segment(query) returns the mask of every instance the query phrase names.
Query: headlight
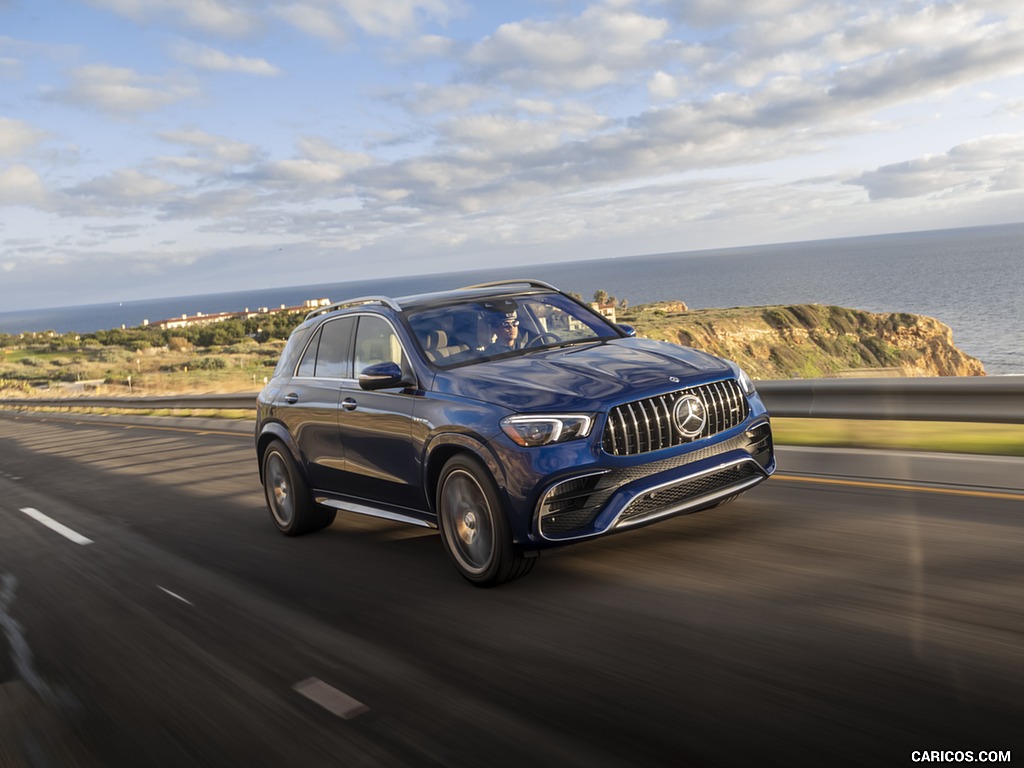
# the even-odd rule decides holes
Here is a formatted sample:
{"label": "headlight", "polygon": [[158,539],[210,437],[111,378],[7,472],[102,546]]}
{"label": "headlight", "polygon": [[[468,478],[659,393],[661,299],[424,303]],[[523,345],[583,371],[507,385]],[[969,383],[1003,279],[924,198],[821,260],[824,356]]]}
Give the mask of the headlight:
{"label": "headlight", "polygon": [[753,395],[756,391],[754,383],[745,371],[737,367],[738,374],[737,379],[742,391],[746,395]]}
{"label": "headlight", "polygon": [[568,415],[519,415],[507,417],[499,423],[505,434],[517,444],[524,447],[532,447],[567,441],[585,437],[589,434],[593,423],[593,416],[584,414],[572,414]]}

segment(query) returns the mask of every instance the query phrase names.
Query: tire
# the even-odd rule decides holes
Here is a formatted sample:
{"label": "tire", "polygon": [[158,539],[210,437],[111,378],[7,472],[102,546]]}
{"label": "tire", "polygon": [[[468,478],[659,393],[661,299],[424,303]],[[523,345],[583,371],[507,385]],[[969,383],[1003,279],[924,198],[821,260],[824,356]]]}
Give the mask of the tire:
{"label": "tire", "polygon": [[320,507],[314,503],[307,484],[296,466],[286,446],[277,439],[269,444],[264,453],[262,463],[265,498],[272,521],[279,531],[288,536],[297,536],[319,530],[331,524],[335,518],[337,511]]}
{"label": "tire", "polygon": [[536,558],[526,558],[520,549],[513,544],[510,528],[494,482],[482,464],[472,456],[462,454],[451,458],[443,468],[438,485],[436,506],[441,537],[446,553],[462,576],[476,586],[493,587],[525,575],[533,568]]}

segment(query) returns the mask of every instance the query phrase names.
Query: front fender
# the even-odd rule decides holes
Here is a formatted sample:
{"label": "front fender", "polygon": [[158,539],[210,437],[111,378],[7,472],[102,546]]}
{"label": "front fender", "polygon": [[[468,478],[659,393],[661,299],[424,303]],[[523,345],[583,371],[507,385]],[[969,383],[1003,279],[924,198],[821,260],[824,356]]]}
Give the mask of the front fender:
{"label": "front fender", "polygon": [[504,470],[488,443],[473,435],[454,433],[440,433],[430,438],[424,446],[424,459],[422,465],[424,469],[423,485],[430,509],[434,510],[438,478],[445,463],[456,453],[469,453],[484,463],[498,486],[500,495],[505,496],[507,480]]}

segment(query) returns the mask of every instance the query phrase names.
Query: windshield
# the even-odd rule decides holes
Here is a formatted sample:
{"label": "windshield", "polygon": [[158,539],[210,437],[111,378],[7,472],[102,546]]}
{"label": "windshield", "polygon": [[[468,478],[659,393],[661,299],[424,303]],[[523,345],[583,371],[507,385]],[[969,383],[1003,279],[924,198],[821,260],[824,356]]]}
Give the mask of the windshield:
{"label": "windshield", "polygon": [[609,323],[565,296],[557,293],[542,293],[452,302],[439,306],[429,306],[409,313],[408,320],[419,343],[428,359],[441,368],[446,368],[531,352],[539,349],[616,338],[620,335]]}

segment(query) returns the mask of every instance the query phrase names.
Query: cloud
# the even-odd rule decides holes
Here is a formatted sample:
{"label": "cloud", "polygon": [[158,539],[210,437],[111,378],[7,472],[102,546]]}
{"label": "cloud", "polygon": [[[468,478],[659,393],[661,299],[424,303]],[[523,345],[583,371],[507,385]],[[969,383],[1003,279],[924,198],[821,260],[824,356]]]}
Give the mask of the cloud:
{"label": "cloud", "polygon": [[15,80],[20,78],[23,73],[23,69],[21,61],[15,58],[0,56],[0,80]]}
{"label": "cloud", "polygon": [[339,181],[345,176],[344,170],[337,164],[326,162],[319,162],[307,159],[289,159],[269,163],[263,167],[252,177],[264,183],[273,183],[282,182],[287,184],[301,186],[329,184]]}
{"label": "cloud", "polygon": [[299,138],[297,144],[302,157],[314,161],[329,162],[348,170],[358,169],[368,167],[374,163],[373,159],[369,154],[358,152],[351,152],[340,148],[325,138],[314,136],[304,136]]}
{"label": "cloud", "polygon": [[181,62],[199,69],[220,72],[230,72],[267,77],[279,76],[280,71],[277,67],[263,59],[240,56],[232,56],[220,50],[187,42],[182,42],[174,46],[173,51],[176,58]]}
{"label": "cloud", "polygon": [[612,12],[594,5],[578,16],[549,21],[530,20],[504,24],[470,50],[464,63],[472,77],[522,88],[535,88],[555,92],[596,88],[616,82],[649,63],[653,54],[650,47],[665,36],[669,29],[668,21],[626,11]]}
{"label": "cloud", "polygon": [[15,119],[0,117],[0,157],[12,157],[17,155],[40,142],[47,134],[24,121]]}
{"label": "cloud", "polygon": [[420,18],[428,18],[438,20],[445,20],[453,13],[449,3],[444,0],[336,0],[336,4],[349,16],[352,22],[363,31],[371,35],[389,37],[409,34],[417,27]]}
{"label": "cloud", "polygon": [[426,116],[452,112],[466,111],[494,98],[494,91],[482,85],[466,83],[454,83],[440,87],[421,83],[417,83],[384,97],[401,105],[415,116]]}
{"label": "cloud", "polygon": [[157,216],[161,221],[180,220],[204,220],[218,222],[219,230],[241,234],[252,233],[245,224],[245,216],[254,217],[261,214],[263,202],[259,193],[251,187],[238,187],[205,190],[203,187],[190,194],[181,193],[170,197],[161,204]]}
{"label": "cloud", "polygon": [[181,162],[182,158],[161,158],[161,162],[171,164],[184,169],[193,168],[220,169],[237,165],[247,165],[256,161],[260,155],[260,150],[253,145],[208,133],[197,128],[165,131],[158,134],[159,138],[170,143],[179,144],[188,147],[191,153],[186,162]]}
{"label": "cloud", "polygon": [[76,68],[71,73],[71,84],[67,89],[50,91],[47,95],[49,99],[122,116],[156,110],[165,106],[196,96],[198,92],[195,86],[174,76],[151,76],[139,74],[132,69],[96,64]]}
{"label": "cloud", "polygon": [[144,23],[156,20],[168,20],[183,26],[230,38],[246,36],[261,28],[261,19],[249,3],[238,0],[89,0],[92,5],[103,8],[136,21]]}
{"label": "cloud", "polygon": [[124,209],[148,205],[163,199],[177,189],[175,185],[161,179],[145,174],[133,169],[124,169],[74,186],[67,190],[67,194],[79,198],[85,198],[105,207]]}
{"label": "cloud", "polygon": [[345,26],[332,9],[318,3],[304,2],[295,2],[276,6],[271,12],[276,16],[304,34],[334,42],[341,43],[348,40],[349,34]]}
{"label": "cloud", "polygon": [[954,147],[943,155],[927,156],[904,162],[884,166],[847,181],[852,185],[863,187],[872,201],[954,194],[975,194],[986,192],[1024,191],[1024,133],[986,137]]}
{"label": "cloud", "polygon": [[1004,104],[995,111],[996,114],[1024,115],[1024,99],[1020,100],[1009,101]]}
{"label": "cloud", "polygon": [[[353,173],[371,167],[375,161],[370,155],[341,149],[326,139],[315,136],[303,136],[297,140],[298,156],[276,160],[266,160],[235,176],[223,179],[228,185],[243,184],[250,190],[258,190],[264,205],[272,206],[295,202],[317,202],[334,206],[340,200],[348,200],[353,196],[352,186],[348,182]],[[275,214],[268,218],[282,219],[282,215]],[[295,215],[290,210],[286,217],[290,219]]]}
{"label": "cloud", "polygon": [[34,170],[25,165],[18,164],[0,170],[0,205],[39,207],[44,207],[46,203],[46,190],[41,178]]}
{"label": "cloud", "polygon": [[401,57],[446,58],[455,54],[458,45],[454,39],[437,35],[422,35],[417,38],[406,42],[401,51]]}
{"label": "cloud", "polygon": [[649,94],[653,99],[661,101],[667,101],[676,98],[679,92],[679,85],[677,79],[671,75],[662,71],[658,71],[649,79],[647,88]]}
{"label": "cloud", "polygon": [[739,19],[754,17],[775,18],[790,18],[797,15],[797,11],[806,12],[808,6],[814,4],[801,0],[760,0],[754,5],[745,0],[688,0],[688,2],[669,5],[676,18],[686,24],[698,28],[704,28],[720,26],[731,26]]}
{"label": "cloud", "polygon": [[[405,37],[413,35],[423,22],[428,20],[443,22],[460,10],[459,4],[438,0],[296,0],[292,2],[269,2],[266,11],[271,17],[282,20],[307,35],[337,43],[346,42],[356,30],[374,37]],[[414,43],[421,53],[443,49],[443,38],[427,36]]]}

